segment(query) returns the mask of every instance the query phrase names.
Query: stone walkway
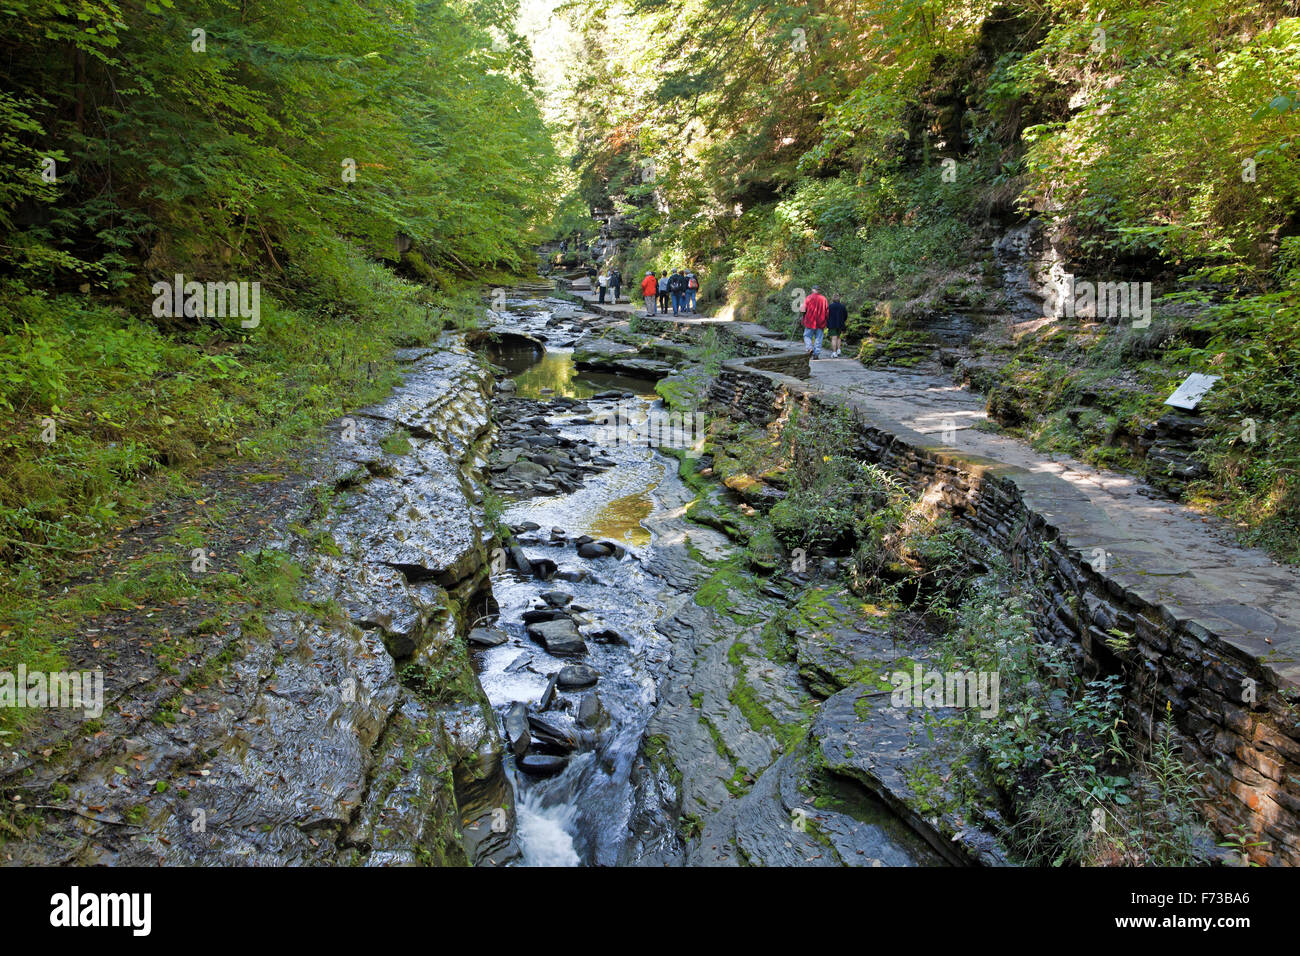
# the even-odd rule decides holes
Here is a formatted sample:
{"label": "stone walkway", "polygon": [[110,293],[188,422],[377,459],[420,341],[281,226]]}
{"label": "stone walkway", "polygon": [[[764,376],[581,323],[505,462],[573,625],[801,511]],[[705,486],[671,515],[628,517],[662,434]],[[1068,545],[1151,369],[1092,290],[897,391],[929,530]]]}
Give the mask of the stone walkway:
{"label": "stone walkway", "polygon": [[[987,417],[984,398],[957,385],[938,370],[868,369],[852,358],[822,359],[810,363],[811,389],[839,397],[878,426],[914,444],[939,448],[1010,472],[1030,507],[1058,527],[1070,546],[1095,563],[1103,561],[1106,575],[1145,599],[1176,608],[1178,618],[1194,622],[1252,656],[1265,660],[1279,677],[1300,685],[1300,569],[1279,564],[1262,551],[1236,544],[1228,524],[1170,500],[1133,475],[1101,470],[1069,457],[1039,452],[1017,439],[976,429]],[[641,303],[598,304],[586,280],[576,280],[567,289],[604,315],[645,317]],[[673,317],[670,313],[657,320],[680,324],[731,322],[730,317]],[[751,323],[732,323],[736,331],[759,340],[772,341]]]}

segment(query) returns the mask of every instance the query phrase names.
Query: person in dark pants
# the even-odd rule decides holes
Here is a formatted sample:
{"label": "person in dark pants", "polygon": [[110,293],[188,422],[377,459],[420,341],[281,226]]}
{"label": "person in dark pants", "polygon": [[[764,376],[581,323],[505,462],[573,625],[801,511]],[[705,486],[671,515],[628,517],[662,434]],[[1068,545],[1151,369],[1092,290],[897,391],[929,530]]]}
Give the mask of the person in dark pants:
{"label": "person in dark pants", "polygon": [[832,295],[832,301],[829,306],[827,317],[827,333],[830,337],[831,357],[839,357],[841,353],[841,337],[847,324],[847,308],[840,302],[840,297],[837,293]]}
{"label": "person in dark pants", "polygon": [[669,280],[669,275],[666,271],[660,275],[658,282],[658,299],[660,311],[666,313],[669,308],[669,290],[668,286]]}
{"label": "person in dark pants", "polygon": [[681,270],[675,270],[669,279],[668,287],[674,316],[685,313],[685,302],[686,280]]}
{"label": "person in dark pants", "polygon": [[613,303],[617,305],[621,292],[622,277],[620,269],[615,268],[610,271],[609,276],[609,284],[613,294]]}

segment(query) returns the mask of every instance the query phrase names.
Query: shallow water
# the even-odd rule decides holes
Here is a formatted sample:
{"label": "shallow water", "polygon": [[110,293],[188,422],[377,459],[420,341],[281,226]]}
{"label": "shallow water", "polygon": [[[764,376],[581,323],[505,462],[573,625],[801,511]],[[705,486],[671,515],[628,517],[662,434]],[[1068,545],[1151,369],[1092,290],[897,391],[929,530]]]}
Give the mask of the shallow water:
{"label": "shallow water", "polygon": [[655,394],[655,381],[576,368],[571,349],[549,349],[541,356],[531,348],[494,346],[488,349],[489,359],[495,364],[507,369],[509,376],[516,384],[516,394],[521,397],[537,399],[564,397],[583,399],[614,389],[647,396]]}
{"label": "shallow water", "polygon": [[[632,776],[644,729],[656,703],[658,679],[668,660],[668,644],[654,626],[687,599],[649,571],[659,543],[679,543],[683,532],[682,505],[694,497],[676,476],[677,461],[643,445],[613,444],[600,449],[617,466],[589,477],[574,493],[539,497],[509,504],[502,519],[509,525],[536,522],[542,529],[520,539],[528,558],[550,558],[564,571],[587,571],[589,579],[570,583],[559,578],[544,582],[509,570],[493,574],[493,592],[499,607],[499,624],[510,636],[509,642],[479,653],[480,680],[493,706],[502,714],[515,700],[537,704],[551,675],[575,659],[553,657],[528,638],[521,618],[525,610],[538,605],[541,591],[560,590],[573,596],[572,604],[585,609],[574,616],[583,630],[613,628],[627,645],[587,642],[590,653],[579,659],[602,675],[594,688],[557,692],[557,702],[544,717],[578,737],[583,744],[558,776],[538,779],[518,771],[507,756],[516,788],[520,839],[525,865],[614,865],[622,862],[633,801]],[[570,350],[548,350],[544,358],[530,348],[498,349],[490,349],[489,359],[510,371],[518,396],[545,399],[563,396],[588,400],[596,418],[620,408],[634,420],[643,418],[657,401],[650,381],[574,369]],[[584,534],[622,544],[629,552],[624,558],[582,559],[572,545],[557,548],[548,540],[551,528],[562,528],[570,538]],[[541,335],[551,300],[511,302],[496,314],[501,325]],[[575,713],[584,695],[595,691],[611,720],[599,735],[576,726]],[[591,426],[568,425],[560,430],[569,438],[596,438]],[[552,421],[573,418],[569,410],[557,410]],[[620,397],[601,400],[591,396],[613,390]]]}
{"label": "shallow water", "polygon": [[[595,687],[558,693],[543,718],[573,735],[580,744],[563,771],[547,779],[520,772],[510,754],[505,757],[515,792],[523,866],[620,865],[630,863],[651,846],[643,838],[677,827],[666,807],[638,803],[638,761],[645,728],[658,703],[658,688],[666,673],[672,646],[656,627],[695,595],[666,579],[690,581],[679,572],[687,547],[713,560],[730,550],[726,537],[685,519],[685,508],[696,496],[677,476],[678,461],[640,443],[616,443],[610,432],[571,423],[573,412],[565,407],[545,416],[566,437],[608,442],[598,450],[617,466],[591,476],[575,491],[514,502],[507,507],[502,520],[516,527],[532,521],[541,528],[518,538],[528,558],[553,560],[561,571],[587,572],[585,581],[541,581],[510,570],[493,573],[493,589],[508,642],[479,653],[480,680],[494,708],[502,716],[516,700],[536,706],[553,674],[576,659],[551,657],[529,639],[521,618],[527,609],[544,605],[539,594],[556,589],[572,596],[573,617],[582,633],[611,627],[627,644],[587,643],[589,653],[578,659],[600,673]],[[662,404],[649,391],[636,391],[629,379],[608,374],[595,381],[572,367],[571,352],[497,351],[492,359],[511,372],[520,396],[583,398],[598,421],[619,410],[634,428]],[[837,792],[844,812],[865,826],[887,833],[893,864],[927,864],[939,858],[882,802],[845,784]],[[542,339],[548,334],[549,301],[531,300],[497,312],[502,327],[525,328]],[[551,528],[560,528],[569,539],[584,534],[622,544],[628,552],[624,558],[582,559],[573,546],[551,541]],[[610,721],[599,733],[578,727],[575,718],[581,700],[590,692],[598,694]],[[575,336],[577,329],[560,326],[555,337]],[[613,389],[619,396],[599,400],[592,396]],[[638,835],[629,826],[635,817]]]}
{"label": "shallow water", "polygon": [[556,804],[549,807],[543,806],[540,795],[530,792],[520,793],[516,803],[518,837],[524,855],[523,862],[525,866],[546,867],[577,867],[582,861],[575,850],[571,831],[577,815],[576,807],[570,804]]}

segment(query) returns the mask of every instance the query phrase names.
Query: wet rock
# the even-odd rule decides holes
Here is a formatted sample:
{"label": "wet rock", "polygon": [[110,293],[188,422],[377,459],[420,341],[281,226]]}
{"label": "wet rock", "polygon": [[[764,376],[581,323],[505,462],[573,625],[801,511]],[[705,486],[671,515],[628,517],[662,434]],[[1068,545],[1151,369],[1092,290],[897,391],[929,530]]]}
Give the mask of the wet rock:
{"label": "wet rock", "polygon": [[593,667],[583,664],[565,666],[558,674],[558,687],[568,690],[584,688],[594,685],[599,680],[599,674]]}
{"label": "wet rock", "polygon": [[545,745],[567,751],[577,750],[578,741],[571,733],[556,724],[534,715],[529,715],[527,719],[532,735]]}
{"label": "wet rock", "polygon": [[512,562],[517,570],[526,575],[531,575],[533,571],[532,565],[522,548],[517,545],[512,545],[508,549]]}
{"label": "wet rock", "polygon": [[556,755],[530,754],[525,755],[517,761],[519,769],[533,776],[546,777],[555,775],[561,772],[567,764],[567,757]]}
{"label": "wet rock", "polygon": [[545,711],[549,709],[554,701],[558,680],[558,673],[551,676],[539,702],[539,709]]}
{"label": "wet rock", "polygon": [[[305,565],[312,594],[336,599],[345,614],[326,619],[290,608],[265,609],[262,634],[242,633],[236,625],[212,635],[194,632],[192,647],[166,680],[133,661],[102,717],[102,737],[84,741],[84,727],[24,776],[23,787],[43,802],[97,807],[93,817],[58,813],[45,819],[33,840],[6,833],[5,858],[16,865],[51,865],[79,860],[87,865],[379,865],[420,861],[457,866],[510,855],[511,831],[478,839],[468,829],[493,809],[513,810],[513,798],[501,765],[501,722],[478,689],[468,655],[456,639],[468,598],[486,584],[486,557],[468,485],[487,427],[487,377],[461,352],[441,350],[405,358],[418,364],[384,403],[353,412],[358,435],[322,450],[322,461],[303,460],[318,488],[329,489],[345,478],[351,493],[327,514],[307,519],[299,501],[266,500],[267,525],[303,519],[338,543],[340,554],[291,555]],[[403,679],[406,660],[419,667],[436,662],[447,676],[445,696],[426,694],[424,682]],[[400,423],[412,436],[408,455],[382,456],[376,442]],[[212,676],[195,684],[178,713],[166,713],[173,687],[199,673]],[[191,806],[202,806],[219,825],[200,835],[191,831]],[[142,809],[144,779],[150,779],[148,820],[123,828]],[[137,768],[119,756],[119,743],[144,766]],[[269,541],[258,535],[248,549],[266,550]],[[382,471],[364,467],[386,457]]]}
{"label": "wet rock", "polygon": [[550,580],[556,573],[558,569],[558,565],[550,559],[543,558],[531,562],[533,575],[540,580]]}
{"label": "wet rock", "polygon": [[[855,781],[885,801],[917,833],[930,835],[929,842],[954,864],[1008,865],[993,826],[981,826],[983,799],[967,808],[966,817],[947,809],[935,815],[929,803],[937,794],[918,792],[916,768],[923,767],[940,782],[937,795],[947,807],[959,780],[979,791],[984,788],[975,777],[954,770],[943,750],[952,733],[950,724],[926,720],[921,708],[892,707],[889,692],[873,692],[863,685],[854,685],[832,696],[819,709],[810,731],[810,740],[820,747],[826,767],[842,778]],[[954,712],[948,708],[931,711],[940,718]]]}
{"label": "wet rock", "polygon": [[516,657],[505,669],[505,673],[516,673],[526,668],[532,662],[532,654],[525,652]]}
{"label": "wet rock", "polygon": [[636,377],[652,379],[663,378],[675,371],[673,364],[653,359],[641,358],[600,358],[577,355],[574,362],[578,368],[620,372]]}
{"label": "wet rock", "polygon": [[604,628],[599,630],[592,632],[587,635],[590,639],[597,643],[604,644],[613,644],[626,645],[627,641],[619,632],[611,628]]}
{"label": "wet rock", "polygon": [[531,739],[529,717],[526,704],[522,702],[514,702],[505,714],[504,721],[505,734],[511,750],[518,757],[522,757],[527,750]]}
{"label": "wet rock", "polygon": [[506,471],[506,475],[510,478],[521,481],[536,481],[547,477],[550,473],[545,467],[528,460],[517,460]]}
{"label": "wet rock", "polygon": [[567,616],[564,611],[554,608],[534,608],[523,612],[522,619],[525,624],[530,624],[561,619]]}
{"label": "wet rock", "polygon": [[553,590],[543,592],[539,595],[545,602],[553,607],[558,608],[568,604],[573,600],[573,596],[564,592]]}
{"label": "wet rock", "polygon": [[599,543],[591,542],[579,545],[577,551],[580,557],[591,559],[596,559],[608,557],[614,554],[614,550],[612,546],[606,543]]}
{"label": "wet rock", "polygon": [[558,572],[555,576],[561,579],[573,583],[577,583],[588,580],[590,576],[585,570],[564,570]]}
{"label": "wet rock", "polygon": [[575,656],[587,653],[587,647],[573,622],[566,618],[556,620],[532,623],[526,626],[529,637],[543,646],[547,652],[555,656]]}
{"label": "wet rock", "polygon": [[470,644],[481,647],[493,647],[505,643],[509,637],[501,630],[485,628],[475,628],[468,634],[466,639]]}
{"label": "wet rock", "polygon": [[598,730],[608,723],[608,715],[597,694],[591,693],[584,696],[580,704],[576,719],[578,724],[585,729]]}

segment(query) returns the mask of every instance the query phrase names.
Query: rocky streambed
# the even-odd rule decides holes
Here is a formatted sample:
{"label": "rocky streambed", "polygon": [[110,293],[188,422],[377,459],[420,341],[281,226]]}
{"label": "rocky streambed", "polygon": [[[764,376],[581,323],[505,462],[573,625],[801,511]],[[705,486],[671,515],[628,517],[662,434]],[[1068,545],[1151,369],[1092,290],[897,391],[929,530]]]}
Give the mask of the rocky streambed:
{"label": "rocky streambed", "polygon": [[[401,353],[405,379],[387,400],[342,417],[323,446],[302,458],[302,477],[264,514],[264,531],[226,559],[265,592],[258,609],[234,606],[167,628],[168,666],[124,666],[120,648],[88,634],[77,663],[107,669],[105,714],[93,725],[52,723],[0,762],[0,781],[9,802],[6,864],[421,865],[925,864],[966,858],[929,844],[867,785],[899,738],[865,734],[859,686],[843,676],[860,666],[861,621],[791,628],[780,638],[795,653],[772,654],[771,622],[791,612],[811,583],[807,574],[741,565],[726,512],[732,491],[704,480],[709,460],[645,427],[665,411],[654,382],[692,363],[681,345],[634,335],[534,286],[511,290],[491,329]],[[698,387],[700,367],[659,389],[676,396]],[[160,639],[142,622],[145,650]]]}
{"label": "rocky streambed", "polygon": [[[811,579],[806,574],[773,575],[770,567],[734,580],[733,542],[706,519],[711,500],[732,493],[718,485],[703,495],[679,476],[707,465],[625,437],[666,410],[638,372],[659,378],[689,362],[668,363],[673,345],[653,342],[644,369],[626,335],[591,336],[599,317],[582,315],[563,299],[518,292],[496,313],[503,333],[486,354],[500,369],[493,403],[498,429],[486,469],[503,531],[491,578],[497,614],[470,635],[480,681],[504,728],[507,769],[515,787],[522,863],[545,865],[917,865],[965,861],[960,853],[936,851],[846,769],[827,790],[821,739],[813,730],[819,700],[809,683],[828,697],[847,685],[833,675],[855,663],[826,630],[807,635],[803,662],[774,662],[764,648],[764,623],[787,611]],[[839,737],[860,719],[852,699],[816,724],[827,738]],[[856,760],[871,763],[872,749],[860,741]],[[627,420],[627,434],[608,425]],[[703,521],[687,517],[694,505]]]}
{"label": "rocky streambed", "polygon": [[[488,466],[489,487],[503,499],[500,520],[505,530],[492,582],[498,616],[471,635],[483,687],[501,717],[519,808],[519,839],[525,863],[618,865],[635,861],[637,845],[629,839],[641,778],[647,770],[640,748],[671,648],[656,625],[690,600],[695,577],[686,547],[684,507],[694,496],[676,476],[676,460],[645,446],[623,441],[611,422],[642,423],[658,402],[649,379],[578,369],[563,344],[518,359],[510,342],[489,350],[488,357],[516,375],[498,382],[493,411],[499,426]],[[502,316],[514,328],[564,344],[578,338],[573,328],[536,329],[573,308],[562,300],[512,298]],[[664,833],[674,828],[659,805],[635,825]],[[716,550],[721,540],[699,543]]]}

